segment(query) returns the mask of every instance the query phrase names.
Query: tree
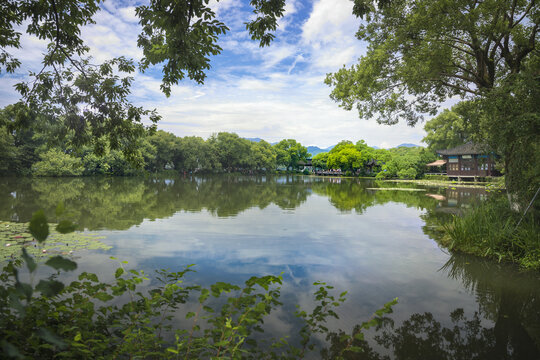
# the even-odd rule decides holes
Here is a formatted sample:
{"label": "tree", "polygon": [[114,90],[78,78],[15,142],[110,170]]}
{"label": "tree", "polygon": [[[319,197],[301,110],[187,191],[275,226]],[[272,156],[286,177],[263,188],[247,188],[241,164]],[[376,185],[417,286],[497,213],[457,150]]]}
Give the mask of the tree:
{"label": "tree", "polygon": [[329,154],[328,152],[322,152],[324,153],[320,153],[314,156],[312,160],[312,163],[315,168],[326,169],[328,168],[327,165]]}
{"label": "tree", "polygon": [[253,161],[253,167],[258,170],[266,169],[267,170],[275,170],[277,162],[276,158],[277,156],[271,144],[263,140],[251,143],[251,149],[250,153]]}
{"label": "tree", "polygon": [[276,160],[278,165],[282,165],[288,167],[286,168],[298,169],[299,164],[300,160],[304,162],[312,155],[307,152],[307,148],[303,146],[294,139],[284,139],[274,146],[277,156]]}
{"label": "tree", "polygon": [[401,118],[413,125],[427,114],[434,115],[438,104],[453,96],[476,98],[501,85],[501,81],[511,74],[519,73],[527,59],[539,56],[535,51],[539,35],[540,9],[536,1],[526,0],[509,1],[505,0],[479,1],[465,0],[450,1],[441,0],[354,0],[353,14],[364,19],[356,35],[358,39],[369,42],[367,54],[359,59],[359,63],[327,76],[326,83],[334,87],[331,97],[347,110],[357,107],[360,117],[372,117],[376,115],[380,123],[395,124]]}
{"label": "tree", "polygon": [[[525,183],[538,185],[538,170],[524,170],[520,165],[512,166],[512,162],[525,156],[526,152],[514,153],[529,146],[515,146],[516,132],[531,140],[536,147],[539,140],[523,133],[521,129],[530,128],[531,119],[538,119],[538,112],[527,106],[527,101],[538,86],[539,62],[538,46],[540,22],[540,6],[535,0],[498,0],[484,1],[462,0],[451,1],[441,0],[355,0],[353,13],[364,19],[356,35],[359,39],[369,42],[367,54],[359,59],[359,63],[327,76],[326,83],[333,87],[331,97],[347,110],[357,107],[360,117],[376,117],[380,123],[394,124],[403,119],[413,126],[427,114],[435,116],[438,105],[449,98],[459,96],[477,107],[474,137],[481,142],[496,133],[501,134],[494,149],[504,149],[506,175],[513,179],[525,178]],[[530,190],[518,189],[519,183],[507,180],[507,187],[511,193],[528,193],[519,200],[530,199]],[[525,96],[523,100],[516,95],[520,92]],[[522,101],[526,102],[524,106],[514,106]],[[510,117],[505,106],[512,108]]]}
{"label": "tree", "polygon": [[41,155],[41,160],[32,166],[34,167],[33,173],[38,176],[78,176],[82,174],[83,170],[82,162],[80,158],[73,157],[63,152],[57,148],[52,148]]}
{"label": "tree", "polygon": [[[60,126],[62,131],[56,135],[69,136],[70,146],[92,145],[96,154],[104,154],[107,149],[121,149],[130,160],[137,162],[141,160],[136,140],[148,130],[152,130],[160,117],[155,110],[147,110],[132,104],[128,98],[136,67],[132,60],[121,57],[112,59],[100,64],[94,64],[87,55],[89,50],[80,35],[82,26],[94,23],[93,19],[100,10],[100,0],[5,0],[0,3],[0,72],[14,73],[21,65],[21,61],[12,55],[13,49],[21,48],[21,34],[18,29],[24,26],[26,33],[49,42],[41,70],[30,74],[31,81],[18,83],[15,87],[22,97],[16,107],[16,114],[7,125],[11,128],[29,128],[38,117]],[[217,19],[215,14],[208,5],[208,0],[151,0],[135,8],[142,28],[137,44],[144,51],[139,67],[139,71],[145,71],[152,65],[162,65],[162,90],[168,97],[171,86],[186,76],[199,83],[204,83],[205,71],[209,69],[209,56],[218,54],[222,51],[217,42],[220,36],[229,31],[225,24]],[[285,0],[254,0],[250,3],[256,16],[245,25],[253,41],[258,39],[260,46],[268,46],[274,37],[278,19],[283,16]],[[152,125],[147,126],[142,123],[147,118]]]}
{"label": "tree", "polygon": [[179,149],[179,143],[178,138],[173,134],[160,130],[148,137],[149,143],[156,149],[153,157],[146,165],[150,171],[161,171],[165,169],[174,167],[175,159],[178,155]]}
{"label": "tree", "polygon": [[449,149],[468,142],[471,138],[467,130],[467,126],[464,119],[457,112],[453,111],[455,108],[454,106],[453,110],[446,109],[436,117],[426,122],[424,129],[427,134],[421,141],[428,144],[428,148],[435,151],[440,150]]}
{"label": "tree", "polygon": [[16,173],[13,170],[14,165],[17,160],[19,156],[19,152],[17,147],[15,146],[13,137],[10,134],[5,127],[0,127],[0,175],[7,175],[11,173]]}
{"label": "tree", "polygon": [[346,142],[342,141],[332,149],[329,153],[327,163],[328,168],[339,168],[343,170],[353,172],[357,169],[363,165],[364,161],[362,154],[351,142]]}
{"label": "tree", "polygon": [[251,147],[250,141],[246,139],[241,138],[235,133],[221,132],[209,138],[208,141],[220,162],[222,168],[231,171],[235,169],[245,168],[249,167],[249,154]]}

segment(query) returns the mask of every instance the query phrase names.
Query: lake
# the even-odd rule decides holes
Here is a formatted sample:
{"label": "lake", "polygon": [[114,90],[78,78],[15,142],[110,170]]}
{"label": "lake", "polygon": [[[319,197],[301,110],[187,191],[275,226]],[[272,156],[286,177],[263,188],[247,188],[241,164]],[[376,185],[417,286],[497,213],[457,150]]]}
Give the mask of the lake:
{"label": "lake", "polygon": [[63,201],[72,218],[86,231],[104,237],[101,241],[112,248],[75,251],[80,269],[97,273],[102,280],[112,279],[116,263],[110,256],[129,261],[129,267],[150,272],[163,268],[175,271],[194,263],[196,272],[189,275],[189,280],[204,285],[222,281],[240,284],[252,275],[283,274],[282,300],[285,306],[266,321],[268,333],[295,336],[299,328],[291,315],[297,303],[308,310],[312,305],[313,281],[323,281],[336,287],[336,293],[347,290],[347,302],[339,308],[340,320],[331,322],[332,327],[349,330],[369,317],[385,303],[398,296],[399,301],[384,328],[367,333],[373,353],[361,358],[377,359],[385,355],[391,358],[454,359],[540,359],[540,274],[536,272],[520,272],[514,266],[457,254],[453,255],[438,245],[439,227],[462,209],[489,196],[482,188],[432,188],[357,179],[299,176],[220,176],[183,177],[85,178],[59,179],[0,178],[0,221],[28,222],[33,212],[42,207],[52,220],[57,203]]}

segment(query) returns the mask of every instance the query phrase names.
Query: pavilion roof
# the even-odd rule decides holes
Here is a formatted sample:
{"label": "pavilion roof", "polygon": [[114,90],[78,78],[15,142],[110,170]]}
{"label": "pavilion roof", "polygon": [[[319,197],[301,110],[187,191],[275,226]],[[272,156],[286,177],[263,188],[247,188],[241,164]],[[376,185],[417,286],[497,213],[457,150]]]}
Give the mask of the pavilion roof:
{"label": "pavilion roof", "polygon": [[470,143],[463,144],[451,149],[441,150],[435,151],[441,155],[464,155],[483,154],[487,153],[485,146],[469,142]]}

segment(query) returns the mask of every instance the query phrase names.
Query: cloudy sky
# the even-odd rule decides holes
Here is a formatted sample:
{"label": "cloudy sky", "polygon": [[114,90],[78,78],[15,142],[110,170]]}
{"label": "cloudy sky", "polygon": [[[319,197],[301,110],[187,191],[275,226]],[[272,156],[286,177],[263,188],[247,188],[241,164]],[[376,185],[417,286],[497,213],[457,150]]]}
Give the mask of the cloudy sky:
{"label": "cloudy sky", "polygon": [[[355,141],[363,139],[371,146],[390,147],[403,143],[420,144],[423,136],[422,123],[412,128],[403,123],[392,126],[380,125],[369,119],[360,119],[355,111],[345,111],[329,98],[331,89],[323,83],[326,74],[354,63],[365,51],[365,44],[354,38],[359,22],[352,14],[352,2],[348,0],[287,0],[286,15],[280,20],[276,38],[270,47],[260,48],[257,43],[250,40],[243,23],[252,17],[247,0],[222,0],[217,3],[212,0],[218,16],[232,30],[221,38],[222,54],[212,58],[210,71],[203,86],[187,80],[174,87],[169,99],[159,91],[160,75],[158,70],[136,75],[131,98],[136,104],[149,108],[156,108],[163,118],[157,127],[180,136],[196,135],[205,138],[219,131],[235,132],[243,137],[259,137],[271,142],[293,137],[304,145],[330,146],[343,139]],[[137,35],[141,31],[133,7],[142,1],[106,0],[95,19],[97,23],[83,29],[83,37],[91,48],[91,55],[99,61],[122,55],[139,60],[143,54],[136,46]],[[23,37],[23,48],[15,53],[24,63],[18,74],[0,77],[0,107],[14,102],[19,98],[11,86],[31,70],[39,70],[39,63],[46,44],[38,39]]]}

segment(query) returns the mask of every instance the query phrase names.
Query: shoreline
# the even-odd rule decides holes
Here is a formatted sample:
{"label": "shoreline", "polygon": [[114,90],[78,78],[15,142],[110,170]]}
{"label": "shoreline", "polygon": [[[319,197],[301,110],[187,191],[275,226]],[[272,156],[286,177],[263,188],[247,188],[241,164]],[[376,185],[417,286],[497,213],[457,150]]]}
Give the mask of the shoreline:
{"label": "shoreline", "polygon": [[389,180],[378,180],[380,181],[394,183],[410,183],[419,185],[439,187],[450,188],[464,187],[469,188],[487,188],[497,190],[503,190],[506,188],[504,186],[494,183],[489,183],[487,182],[483,183],[475,182],[453,181],[430,180],[420,179],[408,180],[410,179],[391,179]]}

